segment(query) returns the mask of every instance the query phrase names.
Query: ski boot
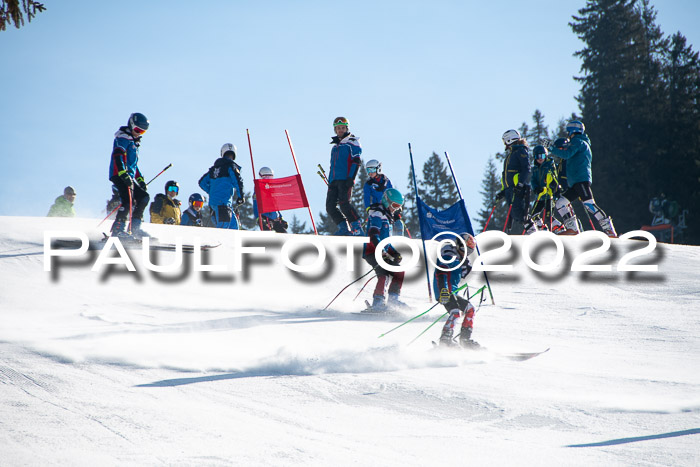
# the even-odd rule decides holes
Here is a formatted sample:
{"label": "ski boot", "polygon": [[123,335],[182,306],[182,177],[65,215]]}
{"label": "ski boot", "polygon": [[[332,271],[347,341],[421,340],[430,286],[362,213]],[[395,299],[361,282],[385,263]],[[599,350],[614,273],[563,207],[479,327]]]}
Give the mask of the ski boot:
{"label": "ski boot", "polygon": [[141,229],[142,219],[138,219],[134,218],[131,224],[131,234],[135,239],[139,240],[145,237],[151,237],[148,233]]}
{"label": "ski boot", "polygon": [[471,339],[472,329],[468,328],[462,327],[461,331],[459,335],[459,344],[462,348],[467,349],[475,350],[480,348],[480,344],[477,342]]}
{"label": "ski boot", "polygon": [[125,221],[117,219],[114,222],[111,228],[111,232],[110,236],[115,237],[122,239],[134,239],[126,230],[127,225]]}
{"label": "ski boot", "polygon": [[333,234],[336,236],[346,236],[350,235],[350,230],[347,221],[342,221],[338,226],[338,230]]}
{"label": "ski boot", "polygon": [[409,306],[407,304],[399,300],[399,294],[395,293],[390,293],[387,301],[387,307],[392,310],[398,311],[399,310],[405,309]]}
{"label": "ski boot", "polygon": [[613,225],[611,217],[606,217],[599,221],[599,223],[605,234],[612,238],[617,238],[618,236]]}
{"label": "ski boot", "polygon": [[454,341],[453,340],[453,330],[451,329],[447,330],[443,329],[442,333],[439,340],[439,346],[442,347],[452,347],[456,345]]}
{"label": "ski boot", "polygon": [[373,301],[371,305],[367,302],[366,302],[369,306],[362,312],[369,313],[387,313],[387,307],[385,301],[385,297],[381,295],[373,295]]}
{"label": "ski boot", "polygon": [[351,230],[350,235],[355,236],[364,236],[365,234],[361,224],[361,221],[359,219],[357,220],[351,224]]}
{"label": "ski boot", "polygon": [[529,219],[529,220],[525,222],[524,227],[525,230],[524,235],[530,235],[538,231],[538,229],[535,222],[534,223],[532,219]]}
{"label": "ski boot", "polygon": [[577,217],[574,215],[564,220],[564,225],[565,229],[557,234],[559,235],[576,235],[580,233],[578,221]]}

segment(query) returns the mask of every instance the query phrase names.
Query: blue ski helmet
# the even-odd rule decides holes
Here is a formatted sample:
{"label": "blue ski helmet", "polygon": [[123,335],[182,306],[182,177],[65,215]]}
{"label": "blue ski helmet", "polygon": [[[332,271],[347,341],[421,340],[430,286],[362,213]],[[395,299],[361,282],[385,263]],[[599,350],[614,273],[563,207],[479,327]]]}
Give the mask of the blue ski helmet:
{"label": "blue ski helmet", "polygon": [[203,196],[198,193],[193,193],[195,194],[190,195],[189,199],[189,203],[191,204],[196,201],[203,202],[204,202]]}
{"label": "blue ski helmet", "polygon": [[397,190],[393,188],[388,188],[384,193],[381,200],[382,204],[385,208],[391,212],[393,212],[398,209],[403,205],[404,201],[403,195]]}
{"label": "blue ski helmet", "polygon": [[144,114],[140,113],[132,113],[129,119],[128,123],[128,127],[131,132],[133,136],[140,136],[144,134],[149,127],[149,122],[147,118]]}
{"label": "blue ski helmet", "polygon": [[568,122],[566,126],[566,130],[570,137],[573,134],[581,134],[585,133],[585,127],[583,123],[577,120],[573,120],[569,122]]}

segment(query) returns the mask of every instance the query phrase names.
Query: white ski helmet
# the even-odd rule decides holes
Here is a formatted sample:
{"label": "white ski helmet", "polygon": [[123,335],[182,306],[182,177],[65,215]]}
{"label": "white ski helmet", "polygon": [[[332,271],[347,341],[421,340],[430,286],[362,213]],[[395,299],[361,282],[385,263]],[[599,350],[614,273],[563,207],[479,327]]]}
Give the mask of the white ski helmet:
{"label": "white ski helmet", "polygon": [[369,172],[375,172],[379,174],[381,173],[381,169],[382,165],[381,164],[378,160],[373,159],[366,162],[365,167],[368,173]]}
{"label": "white ski helmet", "polygon": [[267,177],[265,176],[272,177],[274,176],[274,173],[272,169],[268,167],[262,167],[259,171],[259,176],[262,178]]}
{"label": "white ski helmet", "polygon": [[221,153],[221,157],[224,157],[228,155],[227,153],[233,153],[233,159],[235,160],[237,152],[237,150],[236,146],[231,143],[225,143],[221,148],[220,155]]}
{"label": "white ski helmet", "polygon": [[520,134],[517,130],[511,129],[509,130],[508,130],[503,134],[502,139],[505,145],[508,146],[516,142],[522,138]]}

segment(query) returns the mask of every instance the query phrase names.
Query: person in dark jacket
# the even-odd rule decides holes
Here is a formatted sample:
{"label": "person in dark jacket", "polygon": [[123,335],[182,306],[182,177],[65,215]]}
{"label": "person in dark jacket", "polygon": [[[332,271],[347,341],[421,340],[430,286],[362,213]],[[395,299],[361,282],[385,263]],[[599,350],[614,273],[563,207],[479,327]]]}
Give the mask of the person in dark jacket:
{"label": "person in dark jacket", "polygon": [[595,202],[591,188],[592,182],[592,173],[591,169],[592,157],[591,142],[585,131],[584,123],[576,120],[572,120],[566,124],[566,130],[569,135],[569,143],[560,148],[553,144],[550,148],[550,152],[555,156],[566,161],[566,174],[569,187],[557,201],[556,206],[559,213],[563,218],[568,234],[579,234],[579,224],[571,204],[573,200],[580,199],[586,209],[596,220],[604,232],[611,237],[618,237],[611,219]]}
{"label": "person in dark jacket", "polygon": [[213,211],[212,216],[217,228],[232,229],[239,230],[239,223],[238,216],[236,211],[237,207],[245,203],[242,178],[240,172],[241,167],[234,162],[237,152],[236,147],[230,143],[225,143],[222,147],[220,152],[221,156],[208,171],[199,179],[199,185],[209,196],[209,204]]}
{"label": "person in dark jacket", "polygon": [[527,210],[529,206],[530,194],[530,182],[531,174],[529,156],[529,149],[526,141],[517,130],[512,129],[505,132],[502,137],[505,147],[506,156],[504,160],[504,167],[502,175],[502,190],[498,197],[504,197],[511,206],[508,224],[505,228],[506,233],[519,235],[523,233],[525,223],[529,218]]}
{"label": "person in dark jacket", "polygon": [[193,193],[189,198],[189,207],[182,214],[181,221],[181,225],[188,226],[203,226],[202,213],[202,209],[204,205],[204,198],[198,193]]}
{"label": "person in dark jacket", "polygon": [[57,197],[54,203],[51,207],[47,215],[49,217],[75,217],[76,213],[74,209],[74,203],[76,196],[75,189],[71,186],[66,186],[62,196]]}
{"label": "person in dark jacket", "polygon": [[538,230],[545,230],[545,226],[551,227],[553,231],[557,230],[561,224],[553,215],[553,207],[555,198],[559,195],[558,173],[557,168],[552,158],[548,157],[548,151],[543,145],[537,145],[533,150],[533,162],[531,182],[532,191],[536,197],[535,201],[530,211],[530,219],[526,224],[526,234],[533,233]]}
{"label": "person in dark jacket", "polygon": [[[140,238],[147,235],[141,228],[144,211],[150,199],[144,179],[138,167],[139,149],[142,137],[149,128],[149,122],[145,115],[138,113],[132,113],[126,126],[121,126],[115,135],[109,169],[109,179],[118,190],[122,203],[111,229],[111,236]],[[130,226],[130,232],[126,231]]]}
{"label": "person in dark jacket", "polygon": [[332,139],[333,147],[331,153],[330,168],[328,178],[328,188],[326,200],[326,210],[331,218],[339,227],[335,235],[348,235],[363,236],[364,232],[361,225],[360,217],[350,201],[355,178],[361,164],[360,156],[362,151],[358,138],[348,131],[348,120],[344,117],[337,117],[333,124],[336,135]]}

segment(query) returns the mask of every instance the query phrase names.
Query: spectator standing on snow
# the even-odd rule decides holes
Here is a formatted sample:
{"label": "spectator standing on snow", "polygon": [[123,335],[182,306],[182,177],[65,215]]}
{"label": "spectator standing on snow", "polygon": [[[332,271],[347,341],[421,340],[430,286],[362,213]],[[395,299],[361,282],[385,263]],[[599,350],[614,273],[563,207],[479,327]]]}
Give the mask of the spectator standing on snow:
{"label": "spectator standing on snow", "polygon": [[74,209],[74,203],[76,196],[76,191],[71,185],[64,188],[63,195],[61,195],[56,198],[47,215],[49,217],[75,217],[76,213]]}

